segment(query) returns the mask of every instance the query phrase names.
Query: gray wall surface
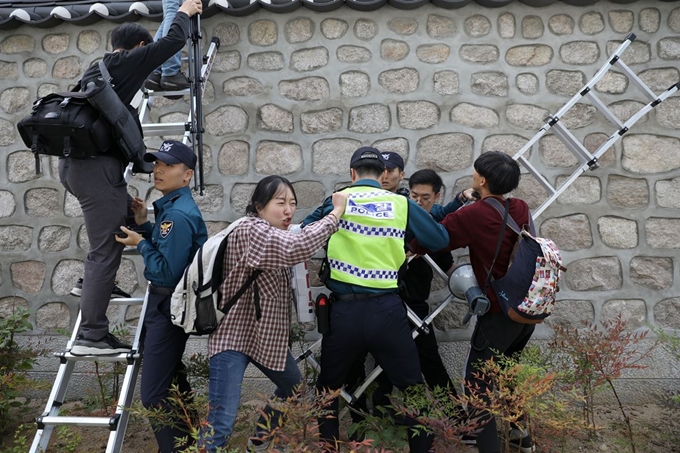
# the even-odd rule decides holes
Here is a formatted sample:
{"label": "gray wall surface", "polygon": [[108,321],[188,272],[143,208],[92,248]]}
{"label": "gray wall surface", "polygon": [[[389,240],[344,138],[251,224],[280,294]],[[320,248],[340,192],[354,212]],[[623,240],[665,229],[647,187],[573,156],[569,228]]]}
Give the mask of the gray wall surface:
{"label": "gray wall surface", "polygon": [[[484,151],[499,150],[513,154],[536,133],[549,113],[554,113],[593,76],[625,37],[632,32],[638,36],[622,58],[656,94],[680,80],[680,10],[672,3],[642,0],[625,6],[602,2],[584,8],[558,3],[538,9],[516,2],[504,8],[488,9],[474,4],[452,11],[427,5],[408,12],[387,6],[369,15],[345,7],[323,15],[304,9],[280,16],[263,10],[243,18],[218,15],[202,22],[206,42],[215,35],[222,41],[204,98],[206,193],[196,198],[212,233],[241,216],[256,182],[267,174],[282,174],[293,181],[300,201],[295,219],[300,221],[338,187],[348,181],[349,156],[363,144],[398,152],[406,159],[406,176],[421,168],[438,170],[446,183],[445,201],[470,184],[473,160]],[[550,237],[560,246],[567,267],[556,312],[536,333],[537,339],[549,338],[552,324],[610,319],[622,312],[632,330],[648,323],[670,329],[680,329],[679,263],[680,233],[680,98],[673,96],[641,120],[601,160],[601,168],[580,177],[537,221],[542,236]],[[0,317],[20,304],[34,311],[35,334],[73,326],[79,300],[67,294],[81,273],[88,244],[78,203],[58,182],[55,159],[42,158],[44,173],[36,176],[33,158],[14,128],[38,95],[70,89],[88,66],[109,50],[108,35],[115,24],[103,21],[90,28],[64,25],[52,30],[24,27],[0,35],[0,145],[4,150],[0,178]],[[626,77],[615,70],[594,87],[597,95],[623,121],[648,101]],[[530,158],[551,183],[558,184],[576,169],[577,160],[554,135],[546,135],[535,145]],[[587,103],[578,105],[564,117],[564,124],[593,152],[616,128]],[[458,375],[465,343],[472,330],[459,325],[464,308],[455,304],[434,322],[453,374]],[[144,290],[143,263],[137,255],[125,257],[118,275],[119,286],[140,296]],[[660,380],[659,387],[677,386],[678,366],[659,356],[639,378]],[[186,121],[187,101],[156,100],[151,116],[158,122]],[[526,199],[535,209],[546,196],[543,190],[528,174],[514,195]],[[130,183],[130,193],[152,200],[158,197],[147,177],[137,176]],[[135,320],[135,309],[124,313],[112,306],[111,320]],[[312,260],[309,267],[315,285],[319,260]],[[440,301],[447,293],[441,289],[431,299]],[[149,139],[149,147],[158,147],[161,139]],[[158,24],[141,21],[153,31]]]}

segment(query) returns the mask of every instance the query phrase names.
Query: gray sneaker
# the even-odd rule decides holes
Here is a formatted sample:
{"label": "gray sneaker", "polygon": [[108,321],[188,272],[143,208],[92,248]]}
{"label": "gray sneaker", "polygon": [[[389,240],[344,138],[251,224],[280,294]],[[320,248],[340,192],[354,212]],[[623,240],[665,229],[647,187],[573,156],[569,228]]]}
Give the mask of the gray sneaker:
{"label": "gray sneaker", "polygon": [[123,343],[116,337],[109,332],[105,337],[97,341],[85,339],[82,335],[79,335],[71,349],[71,354],[75,356],[96,356],[115,355],[130,352],[132,348],[131,345]]}
{"label": "gray sneaker", "polygon": [[[182,72],[178,72],[178,73],[172,76],[165,76],[161,77],[160,86],[163,91],[181,91],[186,90],[191,86],[186,76]],[[184,95],[163,95],[167,98],[173,100],[181,99]]]}

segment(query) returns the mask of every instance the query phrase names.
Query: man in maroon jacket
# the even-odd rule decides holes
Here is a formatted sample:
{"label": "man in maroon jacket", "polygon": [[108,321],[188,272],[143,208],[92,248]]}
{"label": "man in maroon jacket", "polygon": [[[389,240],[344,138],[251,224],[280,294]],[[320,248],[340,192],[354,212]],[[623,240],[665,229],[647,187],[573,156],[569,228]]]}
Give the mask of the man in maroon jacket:
{"label": "man in maroon jacket", "polygon": [[[479,193],[481,200],[447,215],[441,223],[446,227],[450,237],[446,251],[461,248],[468,247],[471,265],[480,285],[485,282],[494,257],[496,247],[504,219],[491,204],[484,202],[485,198],[493,197],[505,204],[505,195],[517,188],[520,178],[519,164],[503,152],[491,151],[481,155],[474,163],[472,188]],[[466,388],[478,385],[480,395],[493,384],[487,380],[476,378],[479,363],[501,355],[509,356],[524,349],[534,330],[534,325],[517,323],[511,320],[502,312],[493,290],[489,286],[487,293],[491,303],[490,312],[478,318],[472,338],[466,368]],[[497,453],[501,452],[495,419],[487,415],[481,423],[486,423],[477,435],[477,446],[480,453]],[[510,228],[506,228],[498,256],[492,271],[493,277],[498,280],[505,275],[517,236]],[[509,198],[509,214],[519,226],[526,224],[530,212],[527,203],[520,199]],[[529,435],[524,431],[513,429],[510,434],[513,451],[519,450],[523,453],[530,453],[535,450]],[[418,254],[427,252],[414,241],[411,245]]]}

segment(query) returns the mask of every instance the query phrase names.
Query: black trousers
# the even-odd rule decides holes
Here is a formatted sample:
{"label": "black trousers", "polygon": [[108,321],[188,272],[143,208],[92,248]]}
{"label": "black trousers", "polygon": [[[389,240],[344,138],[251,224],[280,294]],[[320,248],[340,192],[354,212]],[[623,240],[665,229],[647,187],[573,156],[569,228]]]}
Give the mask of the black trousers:
{"label": "black trousers", "polygon": [[[483,376],[475,377],[474,373],[478,372],[477,364],[499,356],[510,356],[523,350],[534,332],[535,326],[531,324],[522,324],[514,322],[502,313],[490,313],[478,318],[471,340],[471,344],[466,366],[466,392],[469,392],[470,386],[479,386],[478,394],[482,395],[494,384]],[[487,413],[482,415],[479,423],[486,423],[477,435],[477,447],[480,453],[500,453],[500,446],[495,419]]]}
{"label": "black trousers", "polygon": [[[172,385],[176,385],[181,393],[185,404],[191,403],[191,387],[187,379],[186,369],[182,361],[188,335],[180,327],[173,325],[170,319],[170,303],[171,295],[150,294],[144,321],[145,336],[142,374],[141,379],[141,401],[145,408],[163,408],[169,412],[176,413],[178,407],[169,403],[167,399]],[[189,437],[189,428],[185,420],[177,416],[173,426],[151,424],[161,453],[170,453],[184,450],[188,446],[175,447],[176,438]]]}
{"label": "black trousers", "polygon": [[[336,390],[342,387],[356,358],[368,352],[372,354],[377,362],[395,385],[400,389],[423,383],[417,353],[402,301],[396,294],[387,294],[374,297],[352,300],[333,301],[330,312],[330,333],[323,336],[320,362],[321,368],[317,383],[318,390]],[[339,423],[337,418],[338,404],[337,398],[328,408],[333,416],[319,419],[319,430],[321,438],[332,444],[339,438]],[[409,429],[409,441],[410,451],[416,453],[426,453],[431,448],[432,440],[430,436],[415,434]],[[406,421],[411,427],[417,424],[416,420],[410,419]]]}

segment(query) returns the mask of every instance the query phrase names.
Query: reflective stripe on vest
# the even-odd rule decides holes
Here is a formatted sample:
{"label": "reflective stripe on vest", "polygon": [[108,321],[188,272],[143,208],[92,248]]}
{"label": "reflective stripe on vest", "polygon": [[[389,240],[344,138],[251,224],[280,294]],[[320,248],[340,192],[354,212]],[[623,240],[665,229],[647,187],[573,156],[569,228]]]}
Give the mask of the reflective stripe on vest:
{"label": "reflective stripe on vest", "polygon": [[408,215],[408,200],[404,197],[378,188],[355,186],[342,191],[348,195],[347,207],[338,224],[339,230],[329,240],[327,255],[331,272],[330,279],[350,284],[378,289],[386,289],[397,288],[398,270],[405,260],[404,239]]}

